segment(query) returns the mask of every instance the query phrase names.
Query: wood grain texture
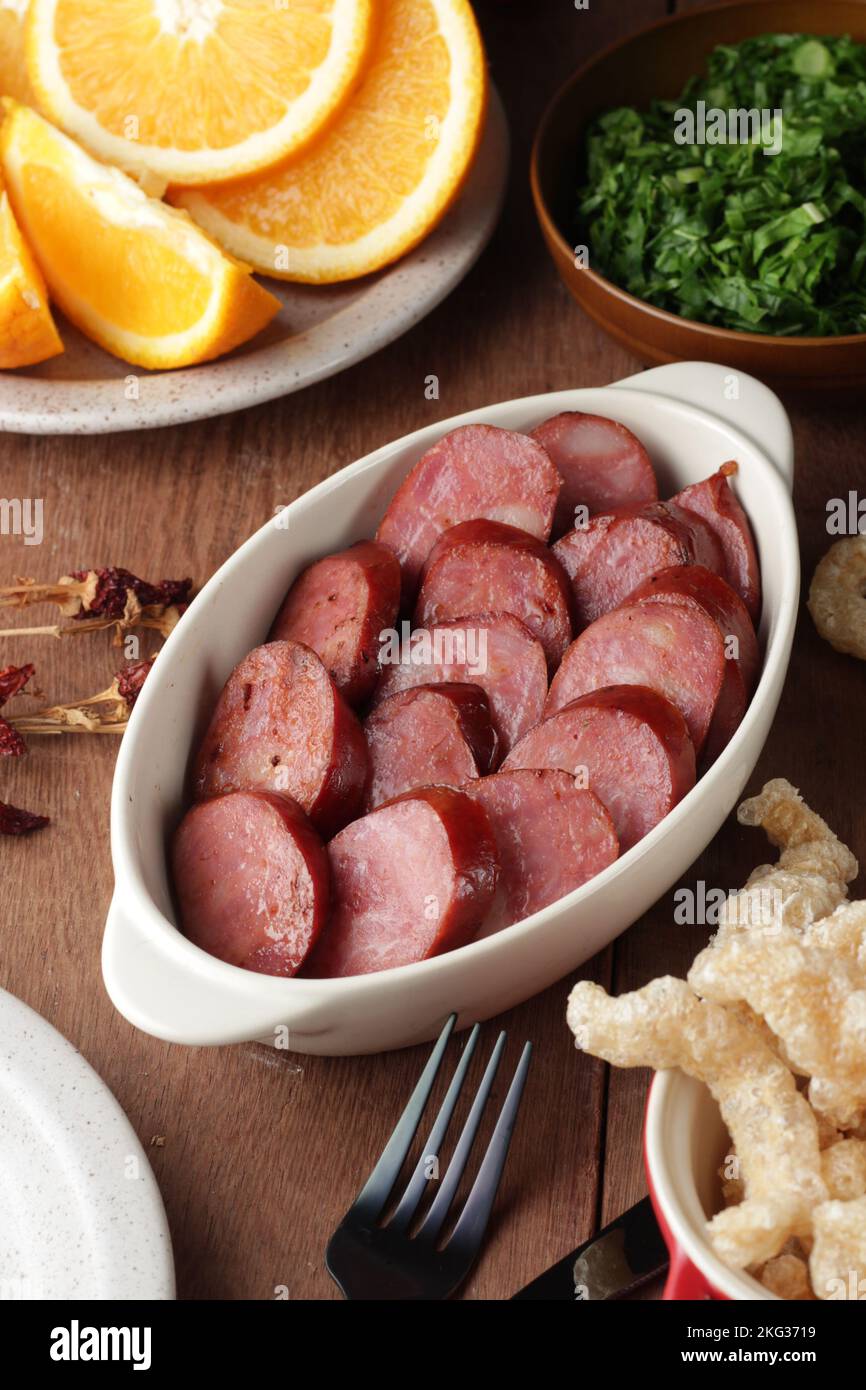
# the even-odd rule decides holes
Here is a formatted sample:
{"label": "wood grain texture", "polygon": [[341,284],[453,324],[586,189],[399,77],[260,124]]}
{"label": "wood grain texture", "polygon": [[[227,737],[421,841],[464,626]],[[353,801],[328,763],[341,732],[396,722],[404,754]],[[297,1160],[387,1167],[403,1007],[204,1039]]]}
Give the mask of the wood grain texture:
{"label": "wood grain texture", "polygon": [[[200,584],[273,511],[349,461],[398,435],[466,409],[534,392],[605,383],[634,371],[637,364],[580,315],[554,274],[535,223],[526,180],[531,134],[552,91],[593,49],[666,12],[664,0],[596,0],[582,12],[565,0],[533,12],[519,2],[478,3],[493,73],[512,121],[513,159],[507,209],[491,246],[465,282],[415,330],[365,363],[299,395],[214,422],[108,438],[1,438],[0,495],[44,498],[46,538],[39,548],[0,536],[0,580],[26,573],[47,581],[74,567],[118,563],[152,578],[191,576]],[[0,769],[1,798],[53,815],[51,828],[24,841],[0,840],[0,984],[33,1005],[77,1045],[117,1095],[149,1153],[165,1199],[175,1250],[181,1299],[268,1299],[283,1285],[292,1298],[334,1298],[322,1261],[327,1237],[359,1188],[415,1081],[426,1048],[371,1058],[330,1060],[279,1055],[258,1046],[195,1050],[165,1045],[136,1031],[114,1011],[104,992],[99,967],[100,936],[112,888],[107,808],[116,745],[108,737],[33,742],[29,756]],[[487,1051],[500,1024],[510,1030],[503,1089],[525,1037],[536,1043],[535,1059],[490,1241],[462,1296],[503,1299],[644,1191],[639,1147],[646,1075],[613,1073],[575,1052],[564,1019],[567,980],[482,1030]],[[753,783],[775,774],[789,775],[849,842],[866,854],[858,772],[863,763],[863,666],[829,651],[804,614],[780,714]],[[824,502],[857,484],[866,438],[862,411],[793,400],[799,467],[796,495],[807,577],[825,546]],[[671,894],[581,974],[625,990],[663,972],[681,973],[704,938],[700,929],[674,926]],[[0,639],[0,664],[36,660],[38,685],[52,702],[105,688],[122,655],[99,635],[67,641]],[[760,836],[729,824],[684,880],[732,887],[766,854]],[[439,376],[440,399],[425,400],[425,377]]]}

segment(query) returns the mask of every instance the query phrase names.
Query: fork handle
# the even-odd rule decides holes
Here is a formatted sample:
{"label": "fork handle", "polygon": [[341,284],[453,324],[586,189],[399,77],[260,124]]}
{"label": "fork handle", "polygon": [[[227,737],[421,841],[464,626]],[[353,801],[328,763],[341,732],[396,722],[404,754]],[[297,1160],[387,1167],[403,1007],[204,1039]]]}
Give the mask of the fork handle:
{"label": "fork handle", "polygon": [[563,1258],[513,1296],[512,1300],[593,1301],[621,1298],[654,1276],[663,1272],[668,1265],[668,1254],[649,1197],[645,1197],[602,1230]]}

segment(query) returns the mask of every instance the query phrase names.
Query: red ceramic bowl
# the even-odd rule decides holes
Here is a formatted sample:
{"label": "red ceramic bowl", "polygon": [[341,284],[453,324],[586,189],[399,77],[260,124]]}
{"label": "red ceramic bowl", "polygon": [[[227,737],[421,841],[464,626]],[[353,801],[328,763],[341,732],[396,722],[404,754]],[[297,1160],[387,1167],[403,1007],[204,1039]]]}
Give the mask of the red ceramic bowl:
{"label": "red ceramic bowl", "polygon": [[716,1103],[705,1086],[677,1071],[658,1072],[650,1088],[645,1118],[644,1155],[652,1204],[670,1254],[670,1269],[663,1296],[664,1300],[779,1300],[747,1273],[729,1268],[716,1255],[705,1232],[708,1219],[721,1207],[719,1169],[731,1143]]}

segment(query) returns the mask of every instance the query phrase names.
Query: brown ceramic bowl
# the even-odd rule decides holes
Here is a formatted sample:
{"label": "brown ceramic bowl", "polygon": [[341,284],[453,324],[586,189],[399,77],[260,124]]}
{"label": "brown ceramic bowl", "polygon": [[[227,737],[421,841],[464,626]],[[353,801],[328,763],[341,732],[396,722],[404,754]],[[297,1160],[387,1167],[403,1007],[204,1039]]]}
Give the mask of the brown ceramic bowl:
{"label": "brown ceramic bowl", "polygon": [[802,32],[820,35],[846,34],[866,42],[866,3],[847,0],[754,0],[692,10],[654,24],[602,51],[565,83],[547,108],[536,136],[531,161],[531,189],[541,228],[559,274],[578,304],[611,336],[646,363],[659,364],[677,360],[708,360],[739,368],[758,377],[801,388],[849,389],[866,387],[866,334],[831,337],[784,337],[729,330],[683,318],[639,300],[589,268],[576,267],[569,229],[584,131],[594,115],[617,105],[647,106],[653,97],[675,98],[688,77],[700,71],[713,47],[767,32]]}

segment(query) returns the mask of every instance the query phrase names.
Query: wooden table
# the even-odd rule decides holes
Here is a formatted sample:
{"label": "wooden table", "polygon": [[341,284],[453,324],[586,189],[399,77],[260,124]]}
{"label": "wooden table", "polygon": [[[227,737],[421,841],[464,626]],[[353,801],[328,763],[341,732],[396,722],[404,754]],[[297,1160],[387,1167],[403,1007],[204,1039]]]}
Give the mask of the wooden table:
{"label": "wooden table", "polygon": [[[587,53],[666,11],[664,0],[596,0],[583,12],[566,0],[528,12],[517,0],[478,4],[494,77],[512,119],[513,163],[507,210],[490,247],[473,272],[439,309],[397,343],[341,376],[282,401],[202,424],[101,439],[4,437],[0,450],[1,495],[44,498],[46,536],[40,549],[0,536],[0,575],[53,579],[72,568],[117,563],[151,578],[193,575],[199,584],[273,511],[356,457],[407,431],[470,408],[533,392],[606,384],[639,366],[582,316],[559,284],[536,227],[526,181],[531,134],[550,93]],[[280,1285],[295,1299],[337,1296],[321,1262],[327,1237],[360,1185],[415,1080],[426,1048],[369,1058],[331,1060],[289,1056],[255,1045],[199,1050],[167,1045],[136,1031],[115,1012],[103,989],[99,961],[102,927],[112,888],[107,808],[116,745],[111,737],[32,742],[30,756],[3,766],[1,799],[52,814],[52,827],[25,840],[0,840],[2,934],[0,984],[33,1005],[77,1045],[118,1097],[149,1153],[164,1196],[175,1249],[180,1298],[269,1299]],[[563,1018],[569,979],[482,1030],[488,1049],[501,1023],[509,1032],[507,1059],[512,1066],[524,1037],[536,1043],[535,1061],[488,1247],[463,1296],[502,1299],[645,1192],[639,1143],[647,1074],[614,1072],[575,1052]],[[792,779],[853,848],[866,855],[866,813],[862,808],[864,667],[831,651],[817,636],[804,609],[782,706],[751,786],[777,774]],[[866,452],[866,421],[854,407],[788,398],[797,444],[796,500],[806,578],[827,544],[825,501],[856,487]],[[672,892],[580,974],[621,992],[661,973],[682,973],[705,939],[707,929],[675,926]],[[0,663],[36,661],[38,684],[51,702],[85,696],[107,686],[120,657],[103,633],[62,643],[46,638],[2,640]],[[729,823],[682,882],[737,887],[767,852],[762,836]],[[425,399],[425,377],[439,376],[440,399]]]}

